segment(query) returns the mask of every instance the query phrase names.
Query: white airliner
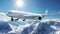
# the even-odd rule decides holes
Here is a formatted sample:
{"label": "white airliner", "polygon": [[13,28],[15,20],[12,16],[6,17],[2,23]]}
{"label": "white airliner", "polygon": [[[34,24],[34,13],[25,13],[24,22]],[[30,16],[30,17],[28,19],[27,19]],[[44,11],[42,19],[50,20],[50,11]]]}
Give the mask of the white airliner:
{"label": "white airliner", "polygon": [[39,14],[27,12],[19,11],[14,10],[10,10],[7,14],[7,16],[11,17],[11,21],[19,21],[17,20],[22,19],[24,22],[26,19],[31,20],[42,20],[42,17],[46,16],[50,16],[49,15],[48,13],[47,15],[48,11],[47,9],[45,14]]}

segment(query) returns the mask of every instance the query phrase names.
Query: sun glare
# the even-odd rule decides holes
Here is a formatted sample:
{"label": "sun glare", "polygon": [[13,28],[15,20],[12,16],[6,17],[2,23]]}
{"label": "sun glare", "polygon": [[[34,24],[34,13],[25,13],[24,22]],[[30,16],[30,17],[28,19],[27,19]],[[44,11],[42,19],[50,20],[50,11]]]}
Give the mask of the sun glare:
{"label": "sun glare", "polygon": [[16,0],[16,3],[17,7],[22,7],[24,3],[23,0]]}

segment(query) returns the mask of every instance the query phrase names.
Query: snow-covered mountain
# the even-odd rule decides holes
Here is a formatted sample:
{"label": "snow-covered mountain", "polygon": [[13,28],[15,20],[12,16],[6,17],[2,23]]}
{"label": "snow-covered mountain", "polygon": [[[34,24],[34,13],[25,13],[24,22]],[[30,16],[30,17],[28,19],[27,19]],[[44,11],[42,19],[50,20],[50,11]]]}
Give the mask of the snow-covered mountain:
{"label": "snow-covered mountain", "polygon": [[34,21],[25,21],[25,22],[18,20],[20,21],[14,22],[10,21],[10,18],[5,15],[7,14],[3,13],[0,13],[0,34],[60,34],[60,20],[58,19],[45,20],[41,21],[36,21],[38,20]]}

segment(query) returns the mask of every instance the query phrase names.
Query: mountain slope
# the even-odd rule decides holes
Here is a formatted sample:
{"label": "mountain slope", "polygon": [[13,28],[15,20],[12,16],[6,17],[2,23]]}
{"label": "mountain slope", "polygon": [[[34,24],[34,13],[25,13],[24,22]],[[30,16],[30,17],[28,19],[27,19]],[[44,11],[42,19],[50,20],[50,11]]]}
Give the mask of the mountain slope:
{"label": "mountain slope", "polygon": [[58,19],[47,20],[46,22],[46,20],[42,21],[36,21],[38,20],[34,21],[25,21],[25,22],[18,20],[20,21],[14,22],[10,21],[10,18],[5,15],[7,14],[3,13],[0,13],[0,33],[4,34],[2,33],[9,34],[60,34],[60,20]]}

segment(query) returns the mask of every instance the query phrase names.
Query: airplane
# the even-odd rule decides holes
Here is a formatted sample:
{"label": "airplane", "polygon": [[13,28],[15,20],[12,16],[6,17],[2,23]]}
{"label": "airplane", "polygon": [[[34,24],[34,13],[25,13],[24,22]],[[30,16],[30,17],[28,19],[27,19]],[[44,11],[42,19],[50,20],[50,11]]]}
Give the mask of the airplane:
{"label": "airplane", "polygon": [[42,20],[42,18],[46,16],[50,16],[51,15],[46,13],[48,13],[48,10],[46,10],[45,14],[40,14],[28,12],[18,11],[14,10],[10,10],[7,14],[7,16],[11,18],[11,21],[19,21],[17,20],[22,19],[24,22],[26,19],[31,20]]}

